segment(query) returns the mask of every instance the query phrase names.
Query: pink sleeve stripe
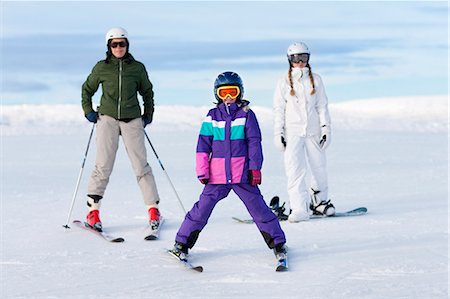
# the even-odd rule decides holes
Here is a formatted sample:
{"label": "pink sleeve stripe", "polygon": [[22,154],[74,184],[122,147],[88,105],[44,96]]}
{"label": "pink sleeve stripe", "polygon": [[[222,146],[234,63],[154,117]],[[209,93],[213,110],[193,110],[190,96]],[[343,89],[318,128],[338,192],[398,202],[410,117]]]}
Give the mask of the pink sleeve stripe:
{"label": "pink sleeve stripe", "polygon": [[199,153],[196,153],[196,169],[197,177],[200,178],[209,178],[209,154],[201,152],[197,152]]}

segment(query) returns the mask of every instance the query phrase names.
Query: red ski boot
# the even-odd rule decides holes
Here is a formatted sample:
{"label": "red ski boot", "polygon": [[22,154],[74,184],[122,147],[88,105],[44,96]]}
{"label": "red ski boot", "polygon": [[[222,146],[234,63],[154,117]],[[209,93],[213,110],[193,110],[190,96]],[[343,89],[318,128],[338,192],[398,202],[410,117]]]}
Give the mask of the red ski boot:
{"label": "red ski boot", "polygon": [[149,222],[152,229],[154,230],[158,229],[158,228],[160,224],[160,213],[158,209],[154,207],[153,207],[148,210],[149,218]]}
{"label": "red ski boot", "polygon": [[92,210],[91,212],[90,210],[87,216],[87,220],[86,224],[91,228],[100,232],[102,231],[102,224],[99,217],[99,210]]}

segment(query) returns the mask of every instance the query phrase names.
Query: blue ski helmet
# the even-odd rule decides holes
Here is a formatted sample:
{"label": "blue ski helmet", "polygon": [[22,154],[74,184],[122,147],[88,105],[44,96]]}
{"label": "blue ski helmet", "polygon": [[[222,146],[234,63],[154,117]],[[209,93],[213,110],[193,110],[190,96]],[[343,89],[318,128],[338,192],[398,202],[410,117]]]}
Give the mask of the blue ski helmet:
{"label": "blue ski helmet", "polygon": [[243,96],[244,92],[244,88],[242,80],[238,74],[234,72],[228,71],[220,74],[219,74],[214,83],[214,94],[219,103],[223,101],[217,96],[217,90],[219,87],[228,85],[233,86],[238,86],[240,90],[240,93],[237,99],[237,101],[241,100]]}

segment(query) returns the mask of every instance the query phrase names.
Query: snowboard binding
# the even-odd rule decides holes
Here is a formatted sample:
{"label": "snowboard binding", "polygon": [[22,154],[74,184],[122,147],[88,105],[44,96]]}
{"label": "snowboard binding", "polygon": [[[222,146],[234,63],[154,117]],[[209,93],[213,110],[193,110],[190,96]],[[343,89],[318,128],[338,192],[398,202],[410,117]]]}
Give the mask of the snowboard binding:
{"label": "snowboard binding", "polygon": [[287,220],[289,215],[287,215],[284,213],[286,209],[285,206],[285,201],[280,207],[279,203],[279,199],[280,200],[278,196],[274,196],[271,200],[270,202],[270,206],[273,212],[277,217],[279,221],[285,221]]}

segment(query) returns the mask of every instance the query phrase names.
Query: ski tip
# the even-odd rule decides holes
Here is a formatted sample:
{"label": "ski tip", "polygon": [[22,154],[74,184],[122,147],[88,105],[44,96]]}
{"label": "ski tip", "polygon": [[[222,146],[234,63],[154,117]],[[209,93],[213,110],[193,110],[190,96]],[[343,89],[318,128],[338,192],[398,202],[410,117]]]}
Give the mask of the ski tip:
{"label": "ski tip", "polygon": [[158,237],[157,237],[153,235],[149,235],[144,238],[144,239],[148,241],[157,240],[158,240]]}
{"label": "ski tip", "polygon": [[238,222],[242,223],[251,224],[255,222],[251,219],[241,219],[236,217],[232,217],[232,219]]}
{"label": "ski tip", "polygon": [[284,266],[280,266],[282,265],[278,266],[276,269],[276,272],[284,272],[288,271],[288,267]]}
{"label": "ski tip", "polygon": [[196,272],[203,272],[203,267],[201,266],[193,266],[190,262],[185,259],[181,259],[175,254],[174,253],[171,249],[167,249],[167,253],[168,253],[175,258],[180,262],[187,268]]}
{"label": "ski tip", "polygon": [[112,239],[111,242],[116,243],[121,243],[125,241],[125,239],[121,237],[117,237],[119,238]]}

